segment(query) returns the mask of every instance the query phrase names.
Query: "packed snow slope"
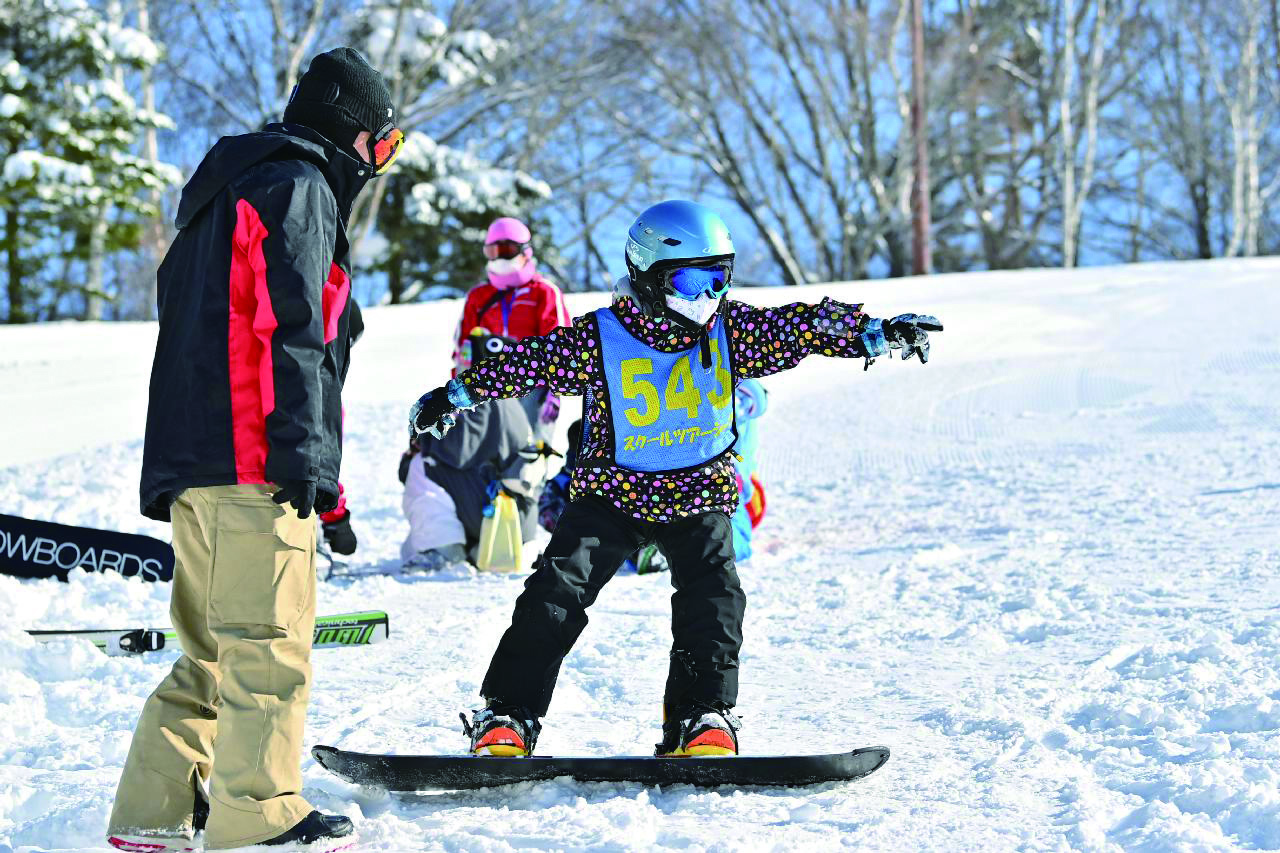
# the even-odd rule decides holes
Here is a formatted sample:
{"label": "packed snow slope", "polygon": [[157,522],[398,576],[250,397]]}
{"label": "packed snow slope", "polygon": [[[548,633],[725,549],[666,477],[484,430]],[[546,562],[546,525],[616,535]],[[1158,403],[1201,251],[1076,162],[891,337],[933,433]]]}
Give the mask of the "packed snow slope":
{"label": "packed snow slope", "polygon": [[[351,787],[305,759],[305,794],[318,806],[356,819],[364,850],[814,850],[850,846],[878,850],[1280,850],[1280,259],[991,274],[734,292],[758,304],[831,297],[866,302],[870,313],[932,312],[945,322],[929,364],[814,360],[770,380],[761,454],[770,508],[741,576],[749,594],[740,701],[744,753],[828,752],[873,743],[892,747],[891,763],[863,783],[742,791],[552,782],[476,792],[393,795]],[[114,788],[141,704],[176,654],[110,659],[80,642],[34,645],[22,628],[166,624],[166,586],[80,573],[69,583],[0,581],[0,851],[100,848]],[[58,325],[0,330],[0,512],[167,536],[136,513],[136,491],[153,325]],[[401,753],[461,751],[458,711],[478,706],[477,686],[520,589],[520,577],[377,577],[320,584],[320,612],[382,607],[392,615],[391,640],[372,649],[317,652],[307,741]],[[449,344],[459,305],[447,303],[370,310],[348,385],[345,478],[361,545],[356,564],[393,570],[404,531],[396,472],[409,402],[447,376]],[[668,578],[620,576],[603,592],[580,643],[567,660],[539,748],[547,754],[645,754],[657,739],[669,633]],[[604,302],[593,294],[569,300],[579,314]]]}

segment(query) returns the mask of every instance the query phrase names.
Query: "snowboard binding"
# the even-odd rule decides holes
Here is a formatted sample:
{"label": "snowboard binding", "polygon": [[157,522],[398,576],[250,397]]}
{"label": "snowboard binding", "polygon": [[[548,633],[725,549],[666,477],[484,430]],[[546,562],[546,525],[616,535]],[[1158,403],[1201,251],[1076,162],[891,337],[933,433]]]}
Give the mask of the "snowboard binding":
{"label": "snowboard binding", "polygon": [[742,728],[741,720],[727,709],[699,706],[684,710],[663,723],[663,740],[655,746],[655,755],[659,757],[676,757],[693,756],[708,757],[735,756],[739,753],[737,732]]}
{"label": "snowboard binding", "polygon": [[128,631],[119,636],[118,643],[120,652],[126,654],[139,654],[161,650],[165,647],[165,639],[164,632],[154,629],[137,629]]}
{"label": "snowboard binding", "polygon": [[465,713],[460,713],[464,734],[470,738],[470,752],[474,755],[488,756],[525,757],[532,755],[541,729],[539,721],[523,709],[487,707],[474,712],[469,721]]}

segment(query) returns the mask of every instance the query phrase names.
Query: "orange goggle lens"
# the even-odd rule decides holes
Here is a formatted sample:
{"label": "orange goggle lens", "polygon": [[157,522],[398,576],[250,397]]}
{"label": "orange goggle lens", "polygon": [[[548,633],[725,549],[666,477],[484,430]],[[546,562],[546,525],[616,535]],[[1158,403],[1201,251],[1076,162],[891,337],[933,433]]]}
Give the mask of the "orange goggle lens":
{"label": "orange goggle lens", "polygon": [[373,167],[375,175],[382,175],[387,171],[398,156],[403,147],[405,137],[403,132],[397,128],[392,128],[379,136],[373,147]]}

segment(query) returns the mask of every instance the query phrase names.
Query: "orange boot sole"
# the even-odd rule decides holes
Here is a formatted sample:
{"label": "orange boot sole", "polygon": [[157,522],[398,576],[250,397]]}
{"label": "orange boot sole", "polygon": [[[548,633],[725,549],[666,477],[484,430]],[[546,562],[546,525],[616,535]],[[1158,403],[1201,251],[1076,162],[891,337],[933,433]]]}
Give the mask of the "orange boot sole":
{"label": "orange boot sole", "polygon": [[473,754],[480,755],[510,757],[525,757],[529,755],[529,751],[523,741],[515,731],[508,727],[498,727],[485,734],[473,749]]}
{"label": "orange boot sole", "polygon": [[732,738],[729,734],[718,729],[711,729],[697,736],[682,749],[678,749],[664,755],[674,757],[697,756],[710,757],[737,756],[737,750]]}

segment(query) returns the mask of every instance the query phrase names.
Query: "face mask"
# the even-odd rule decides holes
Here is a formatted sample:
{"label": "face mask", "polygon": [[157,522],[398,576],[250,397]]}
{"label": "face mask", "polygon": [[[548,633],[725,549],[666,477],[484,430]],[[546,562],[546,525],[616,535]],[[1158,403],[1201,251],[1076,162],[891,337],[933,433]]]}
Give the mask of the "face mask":
{"label": "face mask", "polygon": [[524,257],[512,259],[495,259],[487,262],[486,267],[488,271],[497,275],[508,275],[518,271],[524,264]]}
{"label": "face mask", "polygon": [[693,301],[670,295],[665,297],[665,303],[668,310],[685,318],[700,326],[705,325],[714,315],[720,304],[720,297],[711,297],[704,294]]}
{"label": "face mask", "polygon": [[532,279],[536,269],[536,263],[528,250],[523,254],[514,258],[499,258],[488,261],[486,265],[487,276],[490,283],[498,289],[505,289],[526,284]]}

